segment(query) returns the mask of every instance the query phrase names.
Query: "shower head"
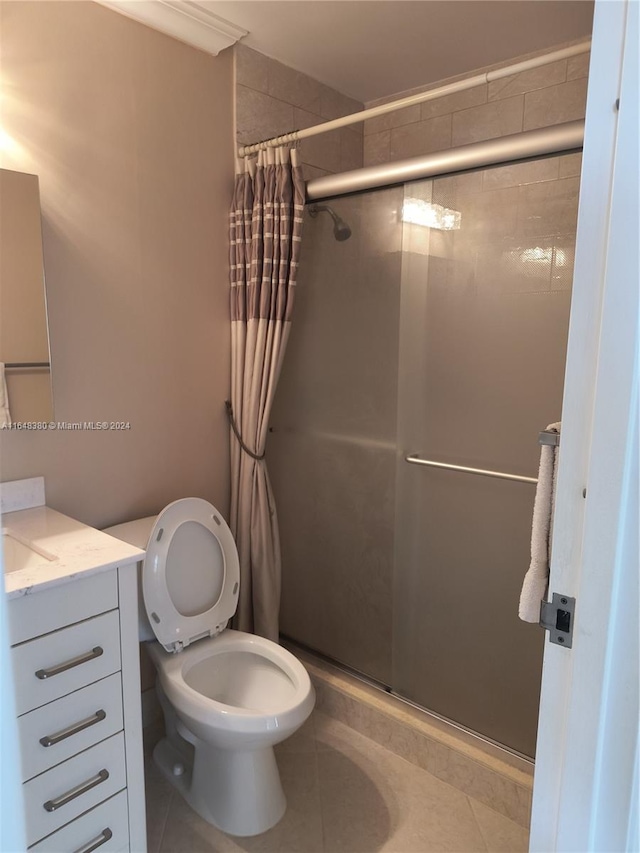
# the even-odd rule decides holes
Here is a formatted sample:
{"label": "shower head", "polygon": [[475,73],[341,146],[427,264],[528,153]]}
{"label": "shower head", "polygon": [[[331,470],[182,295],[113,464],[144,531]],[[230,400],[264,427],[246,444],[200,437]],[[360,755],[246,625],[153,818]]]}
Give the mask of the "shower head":
{"label": "shower head", "polygon": [[335,212],[330,206],[322,204],[314,204],[309,209],[309,213],[312,218],[316,218],[319,212],[328,212],[334,223],[333,235],[336,240],[341,242],[349,239],[352,233],[351,229],[347,223],[339,216]]}

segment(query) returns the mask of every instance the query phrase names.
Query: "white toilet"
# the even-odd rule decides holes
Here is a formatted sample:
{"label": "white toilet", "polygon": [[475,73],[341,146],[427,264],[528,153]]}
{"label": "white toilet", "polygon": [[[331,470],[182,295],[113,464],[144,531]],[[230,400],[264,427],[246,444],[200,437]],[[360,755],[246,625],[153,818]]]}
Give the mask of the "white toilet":
{"label": "white toilet", "polygon": [[225,628],[237,607],[239,583],[239,563],[235,541],[224,519],[211,504],[199,498],[188,498],[171,503],[158,515],[109,528],[104,532],[147,550],[141,571],[144,608],[140,607],[140,638],[146,640],[158,639],[147,647],[158,671],[158,694],[164,712],[167,736],[155,747],[154,760],[199,816],[231,835],[248,836],[264,832],[279,821],[287,807],[272,746],[293,734],[310,715],[316,698],[306,669],[292,654],[268,639]]}

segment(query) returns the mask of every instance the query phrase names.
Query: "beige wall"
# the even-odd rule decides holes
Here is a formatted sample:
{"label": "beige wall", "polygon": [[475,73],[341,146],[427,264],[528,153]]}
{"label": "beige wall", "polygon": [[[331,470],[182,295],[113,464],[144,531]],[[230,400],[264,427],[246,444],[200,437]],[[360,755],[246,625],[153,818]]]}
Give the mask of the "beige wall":
{"label": "beige wall", "polygon": [[45,267],[50,328],[55,414],[57,421],[129,421],[128,431],[6,432],[0,438],[3,481],[44,474],[49,505],[98,527],[155,512],[174,499],[194,494],[211,500],[226,514],[228,506],[228,436],[223,405],[229,383],[229,329],[227,299],[227,210],[233,176],[233,93],[231,52],[213,58],[91,2],[4,2],[1,7],[2,40],[3,124],[8,135],[2,167],[39,174],[42,205]]}
{"label": "beige wall", "polygon": [[[364,166],[370,166],[456,147],[460,145],[583,118],[585,114],[589,54],[583,54],[462,92],[436,99],[366,121],[364,125]],[[462,79],[462,76],[441,81],[424,87],[365,104],[370,107]],[[474,74],[504,66],[527,57],[477,70]]]}
{"label": "beige wall", "polygon": [[[242,45],[236,45],[236,86],[237,140],[240,145],[249,144],[294,130],[304,128],[359,111],[363,108],[362,104],[297,71]],[[306,180],[324,175],[358,168],[363,165],[363,124],[355,125],[302,141],[300,145],[300,161],[303,165],[303,173]]]}

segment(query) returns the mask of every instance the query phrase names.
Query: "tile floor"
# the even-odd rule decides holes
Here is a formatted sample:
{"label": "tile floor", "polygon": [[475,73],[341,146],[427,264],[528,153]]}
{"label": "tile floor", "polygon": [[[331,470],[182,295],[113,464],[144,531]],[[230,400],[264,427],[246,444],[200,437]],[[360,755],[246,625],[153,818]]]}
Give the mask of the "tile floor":
{"label": "tile floor", "polygon": [[316,711],[298,733],[275,749],[289,808],[281,822],[269,832],[250,838],[235,838],[218,831],[196,815],[162,777],[150,758],[147,762],[147,816],[149,853],[227,853],[231,851],[259,851],[263,853],[358,853],[413,853],[490,851],[512,853],[528,850],[528,831],[334,719]]}

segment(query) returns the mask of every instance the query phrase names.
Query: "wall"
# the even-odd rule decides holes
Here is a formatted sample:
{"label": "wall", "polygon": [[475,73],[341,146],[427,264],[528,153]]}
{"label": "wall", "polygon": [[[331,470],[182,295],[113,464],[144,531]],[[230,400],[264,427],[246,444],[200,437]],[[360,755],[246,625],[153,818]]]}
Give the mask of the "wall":
{"label": "wall", "polygon": [[43,217],[44,251],[56,421],[127,421],[131,428],[120,431],[41,431],[0,434],[3,481],[44,474],[48,505],[93,525],[104,526],[159,511],[168,502],[191,494],[212,500],[225,515],[228,508],[228,435],[223,406],[229,384],[229,335],[227,281],[227,209],[233,177],[233,73],[231,52],[214,58],[91,2],[10,2],[1,5],[4,145],[2,167],[39,174]]}
{"label": "wall", "polygon": [[[250,144],[298,129],[304,128],[359,111],[363,108],[362,104],[297,71],[242,45],[236,45],[236,105],[237,139],[239,145]],[[361,123],[300,142],[300,161],[303,165],[303,173],[306,180],[328,174],[359,168],[363,163],[363,132]]]}
{"label": "wall", "polygon": [[[369,120],[364,123],[364,165],[369,166],[447,149],[470,143],[583,118],[585,114],[589,54],[582,54],[458,93],[436,99]],[[367,108],[463,79],[459,76],[366,104]],[[475,74],[512,64],[538,54],[532,54],[475,71]]]}

